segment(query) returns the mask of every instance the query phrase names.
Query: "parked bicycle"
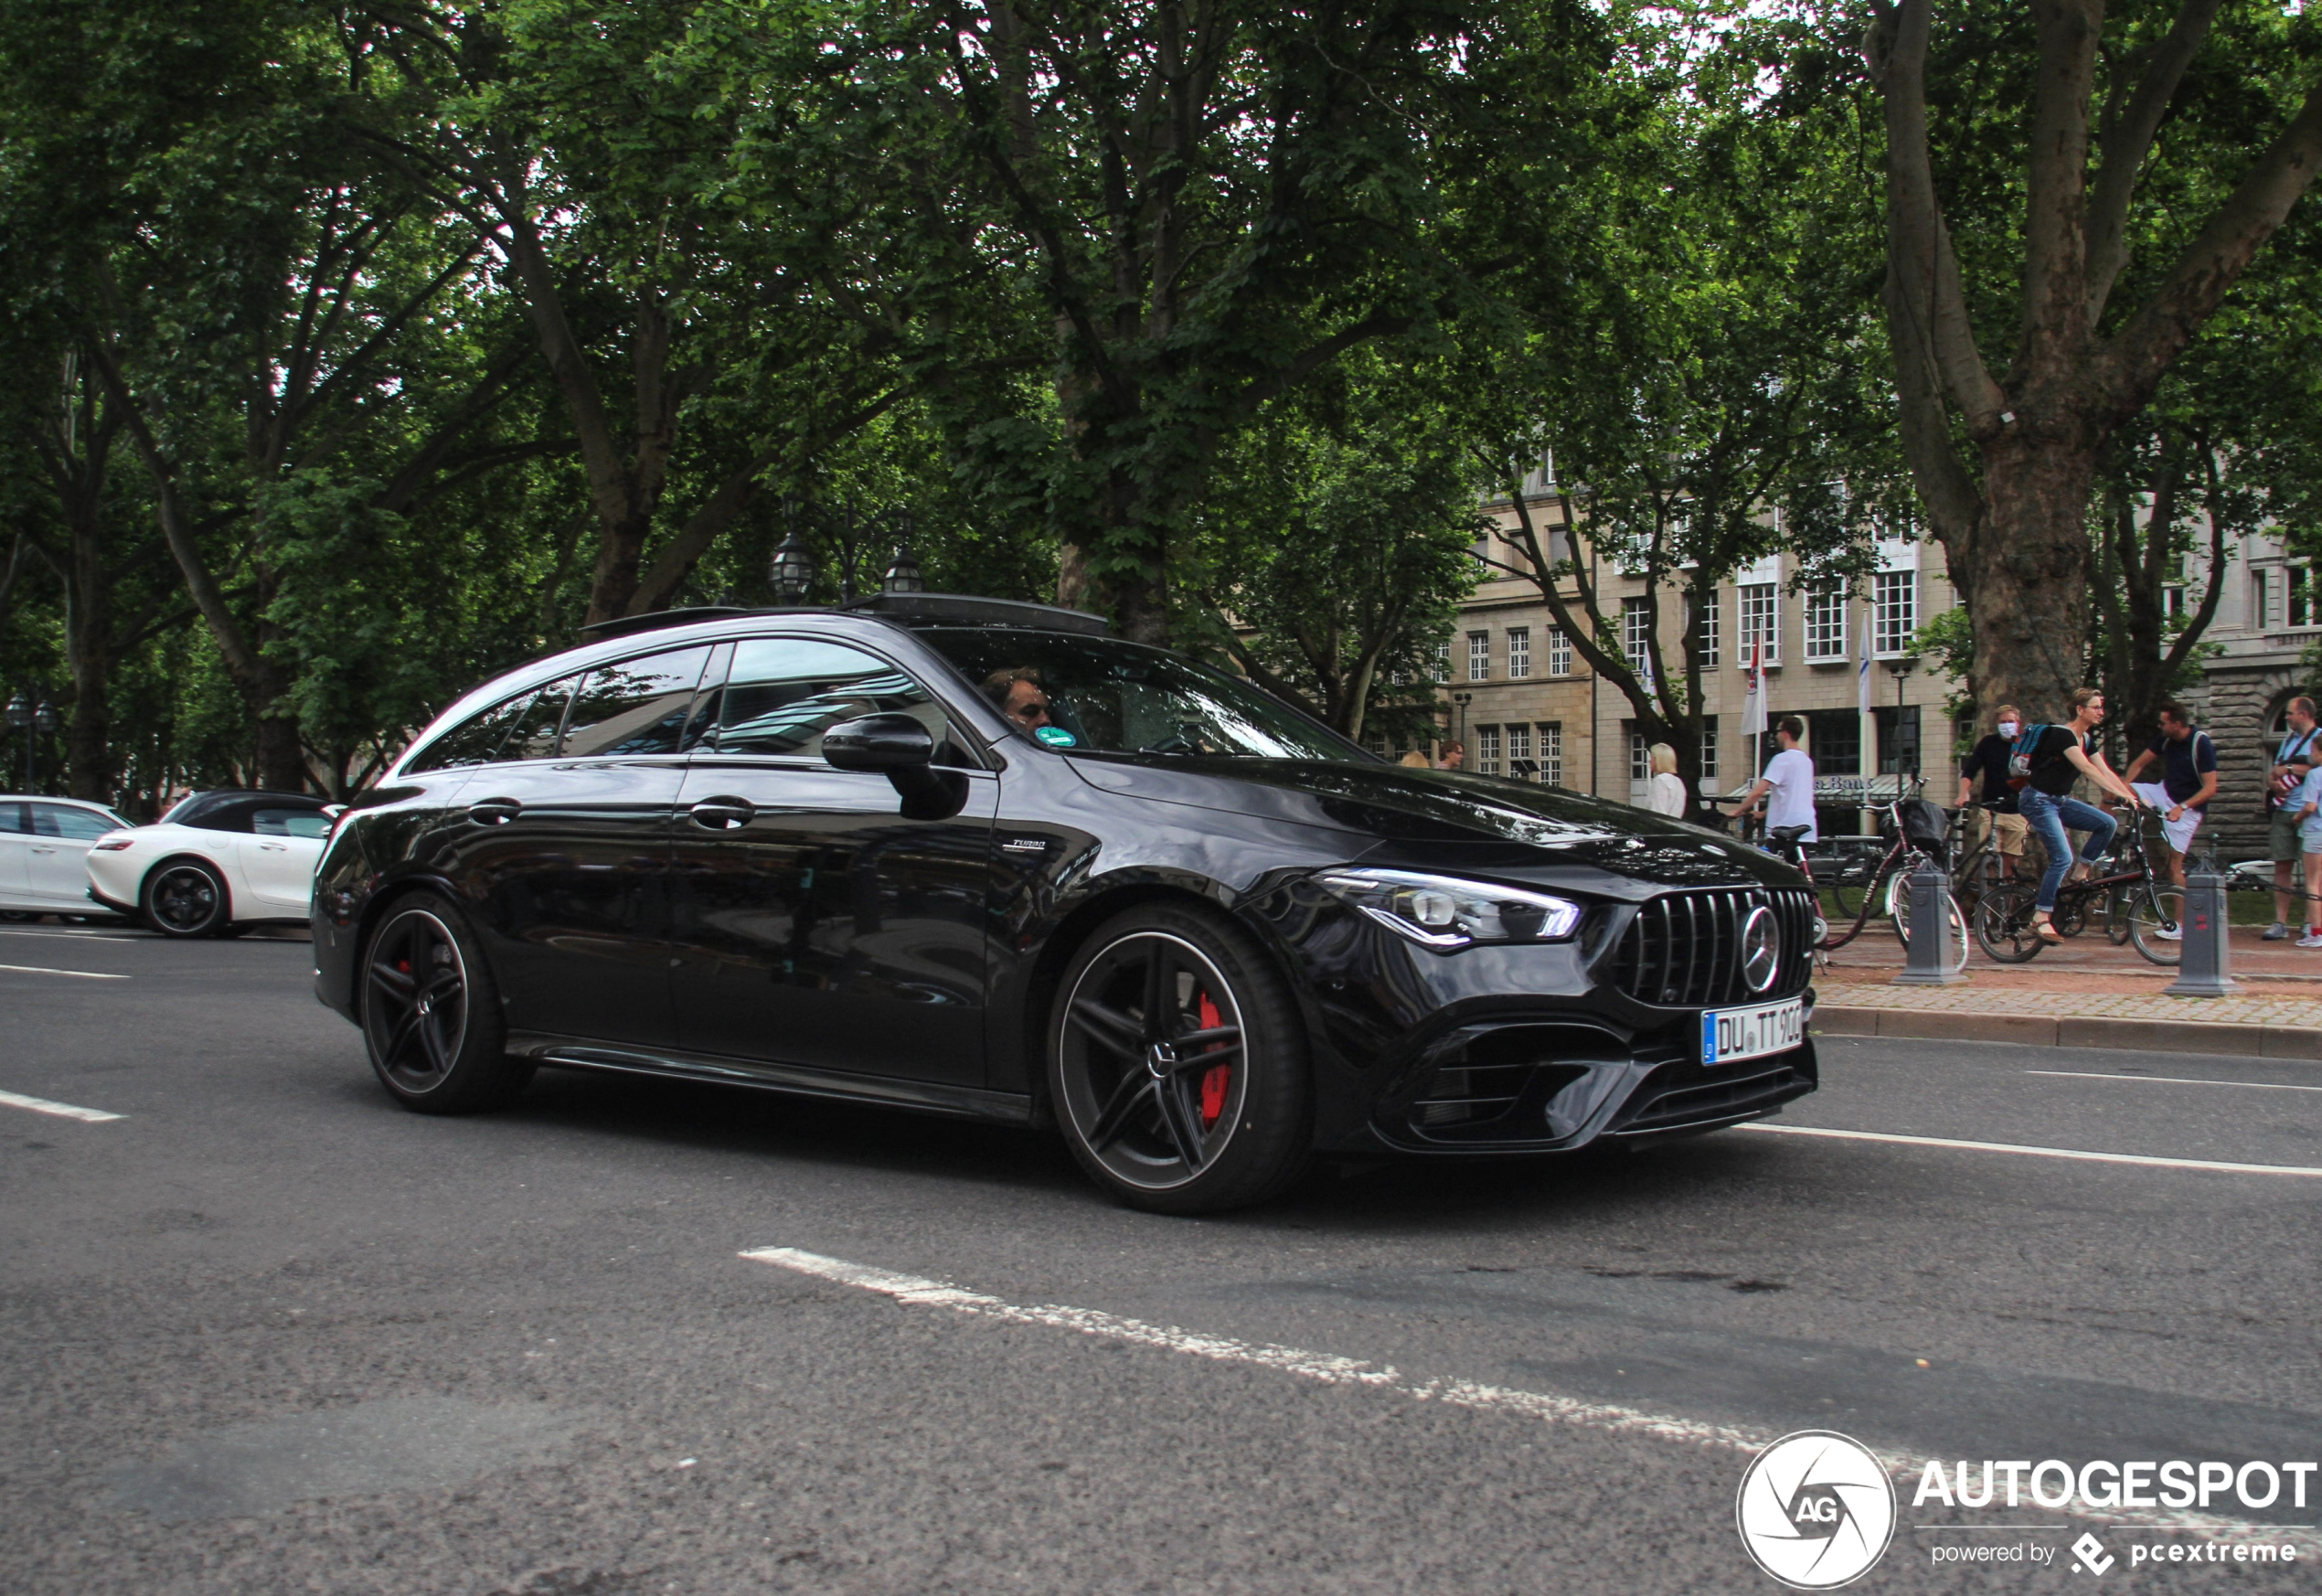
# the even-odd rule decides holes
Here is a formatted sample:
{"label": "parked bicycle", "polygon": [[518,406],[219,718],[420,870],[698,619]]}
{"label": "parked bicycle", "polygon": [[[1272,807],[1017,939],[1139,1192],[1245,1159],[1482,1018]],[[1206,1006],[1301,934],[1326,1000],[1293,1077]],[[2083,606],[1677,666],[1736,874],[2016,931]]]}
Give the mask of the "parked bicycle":
{"label": "parked bicycle", "polygon": [[[1922,864],[1931,860],[1941,867],[1947,856],[1948,820],[1939,807],[1923,798],[1924,782],[1913,781],[1906,793],[1880,806],[1882,851],[1864,879],[1859,855],[1842,860],[1837,868],[1846,880],[1831,894],[1839,907],[1851,903],[1852,920],[1840,929],[1826,917],[1815,950],[1819,957],[1848,945],[1860,935],[1874,912],[1881,910],[1906,952],[1911,942],[1912,881]],[[1821,896],[1824,888],[1800,840],[1806,827],[1772,827],[1763,846],[1805,871]],[[1944,893],[1949,967],[1955,970],[1965,964],[1968,948],[1968,921],[1955,896]]]}
{"label": "parked bicycle", "polygon": [[[2075,937],[2101,918],[2111,942],[2130,943],[2152,963],[2174,966],[2180,963],[2184,891],[2154,867],[2139,814],[2122,826],[2116,849],[2101,867],[2104,873],[2061,886],[2050,920],[2061,936]],[[2035,919],[2038,888],[2020,883],[1998,887],[1984,894],[1976,905],[1974,920],[1976,941],[1989,957],[2003,963],[2027,963],[2048,944],[2039,934]]]}

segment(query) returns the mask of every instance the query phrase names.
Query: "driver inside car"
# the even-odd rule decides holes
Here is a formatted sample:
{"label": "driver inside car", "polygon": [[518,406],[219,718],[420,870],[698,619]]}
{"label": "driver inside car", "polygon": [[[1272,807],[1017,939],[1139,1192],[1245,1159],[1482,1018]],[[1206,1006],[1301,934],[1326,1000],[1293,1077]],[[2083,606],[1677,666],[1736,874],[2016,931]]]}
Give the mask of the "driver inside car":
{"label": "driver inside car", "polygon": [[984,683],[985,692],[1008,718],[1029,732],[1051,723],[1050,703],[1037,669],[1024,665],[994,671]]}

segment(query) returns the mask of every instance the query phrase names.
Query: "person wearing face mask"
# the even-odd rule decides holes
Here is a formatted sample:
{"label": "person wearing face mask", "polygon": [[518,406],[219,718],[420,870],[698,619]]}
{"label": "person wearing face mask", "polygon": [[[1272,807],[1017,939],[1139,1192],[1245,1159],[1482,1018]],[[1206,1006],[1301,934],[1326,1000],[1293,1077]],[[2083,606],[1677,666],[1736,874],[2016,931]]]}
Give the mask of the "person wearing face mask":
{"label": "person wearing face mask", "polygon": [[[2015,879],[2029,828],[2018,810],[2016,790],[2009,785],[2008,770],[2012,746],[2022,729],[2022,717],[2016,707],[2003,704],[1996,713],[1993,731],[1977,741],[1962,769],[1956,806],[1965,806],[1978,796],[1986,806],[1977,810],[1973,839],[1979,844],[1987,831],[1997,833],[1996,848],[2001,857],[2003,879]],[[1981,792],[1976,792],[1977,777],[1981,777]]]}

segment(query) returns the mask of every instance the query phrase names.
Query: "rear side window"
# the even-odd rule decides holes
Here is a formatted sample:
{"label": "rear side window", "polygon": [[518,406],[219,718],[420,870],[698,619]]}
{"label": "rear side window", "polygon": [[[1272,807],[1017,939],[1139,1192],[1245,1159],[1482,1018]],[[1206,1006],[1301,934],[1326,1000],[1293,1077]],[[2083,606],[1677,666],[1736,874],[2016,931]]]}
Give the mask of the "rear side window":
{"label": "rear side window", "polygon": [[474,716],[434,739],[411,768],[414,772],[533,758],[553,757],[564,708],[579,677],[574,676],[509,698]]}
{"label": "rear side window", "polygon": [[644,656],[592,670],[583,678],[566,716],[561,758],[623,757],[677,752],[693,696],[711,651],[704,645]]}
{"label": "rear side window", "polygon": [[846,645],[809,639],[751,639],[737,643],[707,745],[720,752],[818,757],[822,733],[832,725],[864,715],[889,711],[908,713],[925,723],[940,750],[948,739],[948,723],[941,708],[911,676],[872,654]]}
{"label": "rear side window", "polygon": [[37,803],[31,805],[35,831],[38,835],[70,840],[92,841],[122,827],[111,818],[94,812],[66,805]]}
{"label": "rear side window", "polygon": [[302,809],[267,807],[253,810],[250,814],[251,829],[256,835],[320,839],[327,836],[331,828],[331,817],[320,812]]}

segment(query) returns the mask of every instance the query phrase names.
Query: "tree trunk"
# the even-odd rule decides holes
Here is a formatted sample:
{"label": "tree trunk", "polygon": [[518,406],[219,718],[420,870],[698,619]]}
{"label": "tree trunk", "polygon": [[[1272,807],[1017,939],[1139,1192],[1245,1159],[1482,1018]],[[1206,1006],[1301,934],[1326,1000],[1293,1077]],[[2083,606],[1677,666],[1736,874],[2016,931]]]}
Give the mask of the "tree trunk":
{"label": "tree trunk", "polygon": [[68,662],[76,692],[66,750],[70,796],[107,803],[112,799],[114,766],[110,739],[110,667],[112,640],[112,579],[102,564],[95,506],[92,503],[73,528],[66,643]]}
{"label": "tree trunk", "polygon": [[1971,689],[1980,704],[2016,703],[2034,720],[2061,721],[2070,718],[2070,695],[2087,681],[2092,549],[2084,516],[2095,466],[2095,449],[2090,444],[2069,449],[2018,441],[2010,434],[1985,451],[1985,500],[1980,521],[1965,538],[1944,537],[1949,572],[1969,610],[1976,644]]}

